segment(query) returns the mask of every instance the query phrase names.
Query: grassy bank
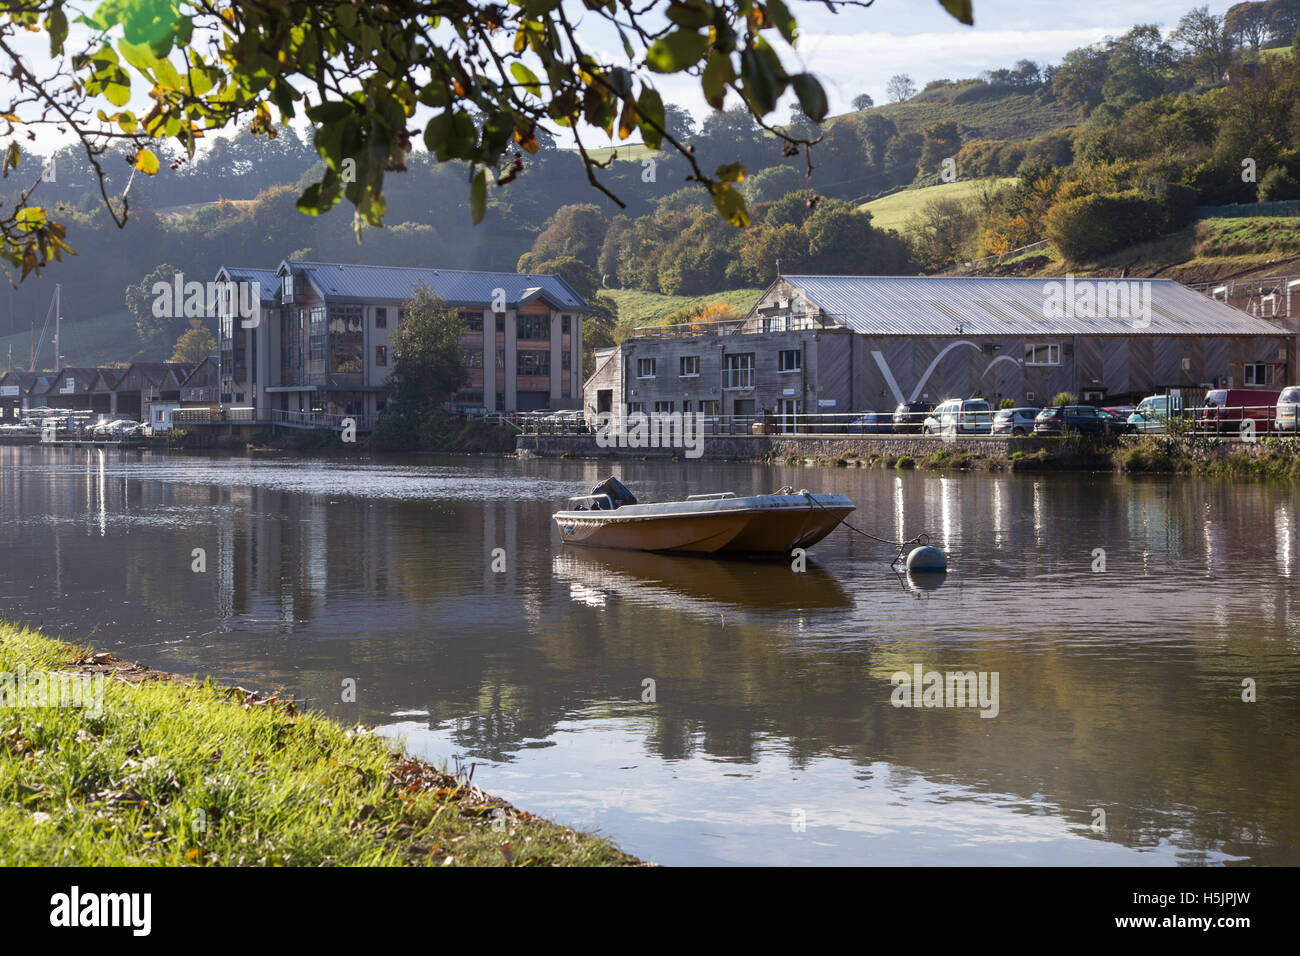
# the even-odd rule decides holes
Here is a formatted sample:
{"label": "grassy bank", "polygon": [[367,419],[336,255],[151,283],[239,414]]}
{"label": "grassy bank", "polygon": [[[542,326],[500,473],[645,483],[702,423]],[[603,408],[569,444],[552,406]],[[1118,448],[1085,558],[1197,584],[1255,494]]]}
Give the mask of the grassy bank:
{"label": "grassy bank", "polygon": [[954,449],[938,445],[930,455],[891,455],[869,450],[845,450],[816,457],[790,457],[783,460],[786,465],[812,465],[895,469],[1013,471],[1112,471],[1128,474],[1187,474],[1241,478],[1300,479],[1300,438],[1264,437],[1250,444],[1207,437],[1150,435],[1109,438],[1069,437],[1048,440],[1047,446],[1030,451],[1018,450],[1006,455],[994,451],[985,452],[969,444]]}
{"label": "grassy bank", "polygon": [[[0,721],[0,865],[621,865],[637,863],[605,842],[521,812],[450,775],[393,751],[389,742],[295,710],[292,702],[161,674],[0,623],[0,675],[27,674],[27,703],[18,707],[11,676]],[[102,705],[52,707],[33,697],[37,672],[57,672],[100,683]]]}

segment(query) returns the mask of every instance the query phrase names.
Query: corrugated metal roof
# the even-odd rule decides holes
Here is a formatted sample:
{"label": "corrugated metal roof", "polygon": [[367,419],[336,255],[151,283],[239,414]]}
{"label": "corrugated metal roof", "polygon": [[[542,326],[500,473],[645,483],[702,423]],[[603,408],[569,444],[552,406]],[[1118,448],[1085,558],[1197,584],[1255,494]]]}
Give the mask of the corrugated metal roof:
{"label": "corrugated metal roof", "polygon": [[358,302],[403,302],[411,298],[419,285],[427,285],[447,304],[455,306],[487,305],[493,302],[497,288],[504,290],[507,308],[512,308],[539,295],[545,295],[556,307],[586,312],[589,305],[561,276],[545,274],[525,274],[297,261],[289,262],[295,273],[305,275],[327,298]]}
{"label": "corrugated metal roof", "polygon": [[227,266],[223,268],[233,281],[240,282],[258,282],[258,294],[260,301],[271,302],[275,300],[280,286],[280,280],[275,269],[263,269],[259,268]]}
{"label": "corrugated metal roof", "polygon": [[[1065,279],[981,277],[895,277],[787,275],[782,277],[832,319],[861,334],[950,336],[959,332],[964,335],[1267,335],[1288,334],[1284,328],[1196,292],[1170,279]],[[1085,307],[1088,295],[1102,304],[1089,313]],[[1068,298],[1078,304],[1072,316],[1063,305]],[[1149,303],[1149,323],[1142,321]]]}

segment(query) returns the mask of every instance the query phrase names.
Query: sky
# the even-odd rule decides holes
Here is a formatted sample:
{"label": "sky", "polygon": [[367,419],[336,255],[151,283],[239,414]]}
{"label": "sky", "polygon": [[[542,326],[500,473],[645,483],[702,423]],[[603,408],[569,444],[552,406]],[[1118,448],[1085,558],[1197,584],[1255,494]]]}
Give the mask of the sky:
{"label": "sky", "polygon": [[[1148,0],[1140,4],[1110,0],[1064,3],[1047,0],[974,0],[975,24],[969,28],[952,19],[935,0],[877,0],[868,8],[852,7],[833,15],[822,3],[800,0],[789,4],[800,24],[800,36],[795,51],[781,50],[788,68],[810,70],[824,83],[833,115],[851,110],[851,100],[860,93],[870,94],[878,104],[887,102],[886,84],[892,75],[906,72],[920,90],[931,80],[970,78],[986,70],[1011,66],[1024,57],[1043,64],[1059,62],[1068,50],[1127,32],[1136,22],[1154,22],[1168,33],[1195,4],[1194,0]],[[655,81],[665,101],[684,107],[700,119],[709,112],[696,78],[655,76]],[[623,57],[617,35],[589,13],[578,25],[579,36],[614,59]],[[28,33],[15,37],[15,44],[39,74],[49,55],[46,35]],[[70,141],[43,130],[35,143],[24,146],[44,154]],[[142,116],[150,103],[141,90],[128,106]],[[788,93],[777,109],[776,119],[785,121],[794,98]],[[1233,3],[1229,0],[1207,3],[1212,12],[1222,14]],[[605,145],[600,133],[583,137],[590,147]],[[584,12],[573,0],[566,0],[579,16]],[[74,24],[73,39],[81,29]],[[556,136],[563,146],[567,137]]]}

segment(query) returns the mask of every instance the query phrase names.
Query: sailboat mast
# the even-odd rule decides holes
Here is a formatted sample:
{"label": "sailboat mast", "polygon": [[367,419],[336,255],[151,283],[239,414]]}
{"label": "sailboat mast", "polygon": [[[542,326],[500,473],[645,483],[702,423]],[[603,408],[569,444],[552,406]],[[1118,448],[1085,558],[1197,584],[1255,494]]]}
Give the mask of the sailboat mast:
{"label": "sailboat mast", "polygon": [[55,374],[61,371],[60,336],[61,312],[60,284],[56,284],[55,293],[55,297],[56,325],[54,337],[54,344]]}

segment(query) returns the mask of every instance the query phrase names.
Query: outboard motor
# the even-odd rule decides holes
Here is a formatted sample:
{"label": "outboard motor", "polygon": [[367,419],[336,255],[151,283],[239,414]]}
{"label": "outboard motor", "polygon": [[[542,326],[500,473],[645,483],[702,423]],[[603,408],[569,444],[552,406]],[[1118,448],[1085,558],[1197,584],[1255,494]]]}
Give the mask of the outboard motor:
{"label": "outboard motor", "polygon": [[613,502],[616,509],[624,505],[637,505],[637,498],[613,475],[598,484],[591,490],[590,494],[595,495],[606,494]]}

